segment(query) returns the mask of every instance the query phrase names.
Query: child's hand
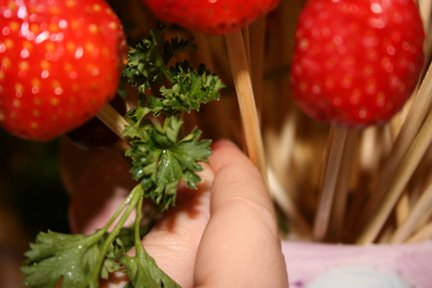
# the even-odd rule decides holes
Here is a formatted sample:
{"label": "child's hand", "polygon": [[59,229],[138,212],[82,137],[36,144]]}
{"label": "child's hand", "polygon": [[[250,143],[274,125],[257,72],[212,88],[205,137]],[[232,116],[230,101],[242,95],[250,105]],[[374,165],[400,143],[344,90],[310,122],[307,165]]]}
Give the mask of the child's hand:
{"label": "child's hand", "polygon": [[[228,141],[219,141],[214,146],[214,153],[201,175],[203,180],[197,191],[179,190],[179,202],[176,208],[167,213],[163,220],[143,239],[144,246],[162,269],[183,287],[279,287],[284,288],[289,287],[284,259],[281,249],[272,203],[257,169],[237,147]],[[89,199],[101,198],[101,195],[92,196],[87,194],[104,192],[93,190],[84,195],[78,191],[72,196],[78,201],[72,201],[71,212],[71,220],[80,231],[75,232],[90,232],[98,228],[98,223],[104,223],[109,216],[109,211],[117,206],[114,202],[122,202],[118,192],[108,195],[105,202],[110,204],[99,212],[84,220],[78,216],[89,211],[82,211]],[[119,275],[116,279],[112,278],[109,285],[123,287],[124,283],[123,275]]]}

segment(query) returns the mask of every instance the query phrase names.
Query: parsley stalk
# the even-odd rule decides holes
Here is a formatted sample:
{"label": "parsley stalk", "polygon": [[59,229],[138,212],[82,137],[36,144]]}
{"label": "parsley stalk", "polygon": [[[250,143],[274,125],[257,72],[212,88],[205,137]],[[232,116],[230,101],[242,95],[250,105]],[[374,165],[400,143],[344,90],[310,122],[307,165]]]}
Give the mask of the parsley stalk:
{"label": "parsley stalk", "polygon": [[[131,176],[138,182],[128,196],[103,227],[91,235],[74,234],[74,235],[52,232],[40,233],[26,254],[26,260],[22,268],[26,285],[33,288],[97,288],[101,279],[107,279],[110,273],[121,271],[126,273],[130,282],[124,288],[142,287],[153,288],[179,288],[180,286],[160,269],[155,261],[146,251],[141,242],[142,232],[142,205],[145,198],[151,199],[157,208],[163,211],[175,205],[178,182],[182,181],[191,188],[195,188],[200,179],[196,172],[203,170],[200,163],[206,161],[211,153],[210,140],[201,140],[201,132],[197,127],[188,133],[184,129],[183,113],[199,110],[201,105],[219,98],[219,92],[224,86],[219,77],[207,71],[204,65],[200,65],[198,69],[194,69],[187,60],[172,64],[171,60],[178,54],[195,49],[192,39],[183,40],[176,38],[165,40],[166,26],[160,26],[147,37],[129,50],[127,65],[123,72],[123,76],[131,86],[135,87],[139,95],[137,106],[128,111],[124,118],[108,106],[97,115],[119,136],[129,142],[125,155],[131,159]],[[136,211],[133,228],[125,228],[124,225],[134,210]],[[135,256],[127,254],[135,246]]]}
{"label": "parsley stalk", "polygon": [[[100,273],[107,253],[109,249],[113,242],[119,234],[125,223],[134,209],[140,211],[142,207],[137,205],[143,197],[143,190],[141,185],[136,185],[133,189],[121,207],[116,212],[105,227],[103,228],[107,230],[111,225],[107,225],[114,222],[126,206],[127,208],[124,212],[121,217],[116,224],[113,229],[103,243],[100,249],[100,253],[98,258],[96,262],[95,268],[92,273],[89,288],[95,288],[99,287],[99,283]],[[138,215],[138,211],[136,217],[137,221],[140,221],[141,217],[137,217]],[[139,234],[140,227],[138,227],[138,232],[135,229],[135,233]],[[142,216],[140,212],[138,216]]]}

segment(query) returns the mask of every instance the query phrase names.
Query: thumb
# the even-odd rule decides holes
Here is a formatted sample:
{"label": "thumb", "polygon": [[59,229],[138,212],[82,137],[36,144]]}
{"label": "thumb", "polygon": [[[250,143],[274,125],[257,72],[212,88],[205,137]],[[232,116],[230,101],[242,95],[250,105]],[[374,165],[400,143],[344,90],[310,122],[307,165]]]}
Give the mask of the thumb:
{"label": "thumb", "polygon": [[195,287],[223,287],[227,288],[256,287],[288,287],[285,263],[281,250],[276,221],[271,199],[266,189],[258,170],[242,152],[233,143],[226,141],[219,141],[214,147],[214,153],[210,160],[210,165],[214,170],[215,176],[211,190],[211,214],[209,222],[204,232],[198,251],[195,267]]}

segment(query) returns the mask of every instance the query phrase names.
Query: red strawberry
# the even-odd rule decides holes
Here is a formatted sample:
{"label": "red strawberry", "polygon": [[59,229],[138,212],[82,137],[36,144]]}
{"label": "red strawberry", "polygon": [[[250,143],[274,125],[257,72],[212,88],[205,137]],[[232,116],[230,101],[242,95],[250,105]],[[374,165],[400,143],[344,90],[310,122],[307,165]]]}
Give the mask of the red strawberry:
{"label": "red strawberry", "polygon": [[81,124],[92,117],[106,103],[115,95],[120,75],[120,70],[125,58],[125,38],[120,22],[104,0],[0,0],[0,66],[0,125],[12,134],[28,139],[37,140],[49,140]]}
{"label": "red strawberry", "polygon": [[293,96],[305,112],[315,119],[337,123],[347,126],[362,126],[386,121],[399,111],[415,87],[423,64],[423,51],[424,33],[421,19],[414,0],[309,0],[301,13],[296,34],[296,46],[291,65],[291,82]]}
{"label": "red strawberry", "polygon": [[173,23],[200,32],[215,34],[223,34],[245,25],[266,14],[278,5],[279,0],[143,0],[152,11],[156,17],[163,21]]}

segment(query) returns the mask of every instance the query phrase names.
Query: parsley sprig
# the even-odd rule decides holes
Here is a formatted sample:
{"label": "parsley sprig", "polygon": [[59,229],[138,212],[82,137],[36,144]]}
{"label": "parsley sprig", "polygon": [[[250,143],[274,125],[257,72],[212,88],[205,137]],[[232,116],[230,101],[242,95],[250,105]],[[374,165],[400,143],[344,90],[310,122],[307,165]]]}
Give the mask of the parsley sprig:
{"label": "parsley sprig", "polygon": [[206,160],[211,153],[209,146],[211,142],[208,140],[199,141],[201,133],[198,129],[194,129],[191,133],[179,139],[179,135],[184,122],[177,116],[170,116],[165,119],[163,125],[145,120],[146,113],[143,108],[137,108],[131,112],[128,118],[132,125],[125,129],[125,135],[129,136],[132,140],[130,141],[131,147],[126,153],[132,160],[133,166],[131,170],[132,176],[144,187],[144,191],[145,196],[150,198],[164,210],[167,209],[175,204],[176,191],[179,181],[184,180],[187,185],[191,188],[196,188],[196,185],[200,180],[196,173],[202,169],[198,162]]}
{"label": "parsley sprig", "polygon": [[149,37],[138,43],[136,47],[132,48],[128,56],[128,65],[124,71],[124,75],[130,83],[138,88],[144,102],[143,106],[147,107],[156,116],[161,113],[164,115],[171,115],[183,112],[198,111],[201,105],[219,98],[219,91],[225,86],[218,76],[214,75],[207,70],[204,64],[199,65],[198,69],[192,68],[190,62],[185,60],[169,65],[175,57],[181,53],[191,51],[197,48],[191,39],[183,40],[176,37],[168,40],[164,40],[164,34],[166,27],[160,25],[160,28],[151,32]]}
{"label": "parsley sprig", "polygon": [[[211,140],[200,140],[201,131],[197,128],[185,134],[183,115],[192,111],[198,111],[201,105],[218,98],[220,90],[225,86],[219,78],[206,70],[203,64],[195,70],[187,60],[176,61],[177,55],[197,49],[191,38],[185,40],[177,38],[165,39],[166,26],[160,25],[149,36],[130,49],[127,66],[124,70],[123,76],[139,93],[138,105],[124,115],[129,124],[124,131],[125,139],[129,140],[130,147],[124,154],[131,159],[131,176],[138,182],[123,203],[102,228],[90,235],[56,233],[51,231],[40,233],[26,254],[26,260],[22,268],[26,285],[30,287],[94,288],[99,287],[100,279],[107,279],[112,272],[122,271],[128,275],[129,283],[124,287],[158,287],[171,288],[180,287],[169,276],[159,269],[155,261],[142,246],[141,239],[151,225],[143,226],[142,204],[145,198],[151,199],[162,211],[175,205],[177,185],[182,181],[191,188],[195,188],[200,179],[197,173],[202,169],[199,163],[207,160],[211,152],[210,148]],[[135,221],[133,227],[123,227],[126,221],[135,210]],[[135,247],[135,255],[131,256],[126,252]]]}

